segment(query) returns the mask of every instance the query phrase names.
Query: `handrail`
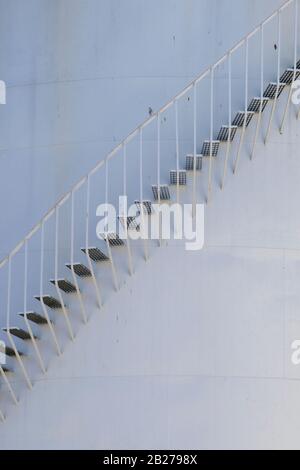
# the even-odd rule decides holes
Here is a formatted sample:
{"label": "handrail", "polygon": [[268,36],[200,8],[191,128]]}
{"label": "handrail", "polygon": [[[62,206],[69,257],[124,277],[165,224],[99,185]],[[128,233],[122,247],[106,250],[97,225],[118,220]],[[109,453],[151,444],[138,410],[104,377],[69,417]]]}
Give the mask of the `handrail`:
{"label": "handrail", "polygon": [[63,196],[52,206],[40,220],[6,257],[1,260],[0,265],[0,269],[5,266],[9,259],[19,252],[26,242],[28,242],[31,238],[42,225],[46,221],[54,214],[56,209],[66,202],[71,197],[73,192],[80,188],[85,182],[119,151],[131,141],[140,131],[146,127],[193,88],[197,84],[208,75],[226,59],[242,46],[268,23],[292,3],[296,0],[287,0],[283,5],[276,10],[242,39],[226,52],[223,56],[210,66],[163,106],[143,122],[115,147],[108,153],[106,157],[102,160],[83,177]]}

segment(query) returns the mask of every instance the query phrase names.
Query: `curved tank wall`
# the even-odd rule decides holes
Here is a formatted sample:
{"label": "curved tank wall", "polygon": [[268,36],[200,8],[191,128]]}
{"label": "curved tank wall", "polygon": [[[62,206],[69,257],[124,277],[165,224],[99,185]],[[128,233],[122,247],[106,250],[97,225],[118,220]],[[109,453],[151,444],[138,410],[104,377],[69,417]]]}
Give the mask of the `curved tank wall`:
{"label": "curved tank wall", "polygon": [[[299,123],[295,119],[295,108],[291,106],[285,135],[278,134],[278,121],[284,101],[282,97],[268,146],[259,143],[254,161],[249,161],[250,140],[254,128],[249,131],[238,174],[234,177],[229,170],[225,191],[218,190],[222,159],[217,160],[212,202],[205,211],[205,248],[198,252],[186,252],[181,245],[170,242],[169,246],[152,250],[151,260],[146,264],[135,253],[136,273],[117,294],[111,297],[102,311],[92,311],[88,326],[79,328],[75,343],[67,343],[62,359],[53,358],[46,376],[39,378],[32,392],[23,391],[19,407],[9,407],[7,421],[0,426],[0,448],[9,448],[146,448],[150,449],[175,448],[299,448],[299,388],[300,368],[291,364],[291,342],[300,338],[299,299],[300,228],[298,212],[300,166],[299,161]],[[12,1],[19,9],[2,8],[10,21],[1,19],[7,46],[2,54],[4,79],[8,82],[8,100],[15,103],[1,109],[1,117],[7,131],[0,134],[4,140],[2,189],[6,187],[1,242],[4,253],[73,180],[79,176],[147,114],[148,106],[157,107],[281,3],[273,1],[185,1],[147,2],[111,2],[63,1],[28,2],[28,10],[23,7],[24,2]],[[8,199],[8,179],[12,177],[23,207],[17,198]],[[242,79],[242,70],[236,80],[237,86]],[[127,51],[136,48],[132,57]],[[12,35],[12,24],[18,32]],[[34,6],[35,16],[29,13]],[[164,28],[157,28],[157,20]]]}

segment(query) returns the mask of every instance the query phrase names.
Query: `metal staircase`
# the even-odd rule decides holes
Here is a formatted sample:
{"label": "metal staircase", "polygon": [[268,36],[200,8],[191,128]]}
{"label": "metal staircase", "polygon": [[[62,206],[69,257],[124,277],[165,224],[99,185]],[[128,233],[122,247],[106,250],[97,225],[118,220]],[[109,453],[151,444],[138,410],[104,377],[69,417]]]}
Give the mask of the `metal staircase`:
{"label": "metal staircase", "polygon": [[[184,189],[189,183],[188,175],[192,174],[192,191],[193,205],[197,203],[196,175],[200,175],[207,164],[208,176],[206,202],[210,202],[212,190],[212,178],[214,161],[219,157],[220,150],[224,146],[224,158],[221,188],[224,187],[230,153],[236,140],[237,148],[234,169],[236,174],[247,130],[256,118],[251,156],[253,158],[260,133],[263,113],[270,110],[265,138],[266,144],[271,129],[278,101],[288,91],[280,128],[283,133],[288,110],[292,99],[292,85],[300,75],[300,61],[298,57],[298,0],[289,0],[202,74],[157,112],[153,114],[133,132],[58,202],[6,258],[0,264],[0,272],[4,273],[5,285],[6,323],[2,329],[7,345],[1,350],[7,356],[7,365],[0,365],[1,384],[0,389],[0,419],[5,420],[8,399],[2,396],[7,392],[15,405],[19,400],[19,381],[12,378],[18,372],[29,389],[33,388],[36,373],[33,363],[45,374],[50,360],[49,351],[45,353],[42,342],[51,342],[57,355],[62,355],[62,334],[64,330],[72,341],[77,337],[73,324],[73,310],[78,310],[78,316],[84,324],[88,321],[88,302],[95,302],[100,309],[105,301],[105,290],[99,279],[98,272],[107,271],[114,289],[118,291],[121,285],[115,258],[126,255],[129,276],[134,272],[132,247],[130,239],[123,240],[118,233],[103,233],[98,245],[91,241],[91,224],[97,224],[91,213],[92,180],[104,169],[105,203],[109,202],[109,164],[114,156],[121,155],[123,182],[123,195],[127,195],[127,148],[135,138],[139,149],[139,198],[133,200],[142,218],[153,215],[153,201],[144,198],[143,133],[152,122],[156,125],[157,180],[151,187],[154,202],[171,201],[173,188],[177,189],[177,200],[179,188]],[[176,160],[176,168],[169,171],[169,184],[162,181],[161,148],[161,127],[163,115],[170,109],[174,109]],[[193,147],[185,157],[184,168],[181,167],[179,143],[179,102],[193,92]],[[197,89],[206,78],[210,78],[210,137],[203,142],[201,153],[197,152],[198,143],[197,126]],[[214,81],[217,68],[227,63],[228,99],[228,121],[215,133],[214,119],[215,115]],[[236,112],[234,117],[232,110],[232,58],[236,51],[244,50],[245,64],[245,108]],[[265,54],[265,29],[269,23],[275,21],[277,25],[277,82],[265,82],[264,72]],[[287,8],[293,11],[290,31],[294,30],[292,67],[281,70],[281,18]],[[255,37],[260,41],[260,96],[249,99],[249,54],[250,40]],[[34,272],[39,282],[39,292],[29,297],[29,266],[30,244],[38,235],[39,239],[38,261],[35,265]],[[67,223],[59,216],[65,208],[69,216],[70,237],[68,246],[69,258],[61,255],[60,229]],[[76,237],[75,205],[79,199],[85,204],[84,217],[84,245]],[[134,217],[119,216],[125,231],[139,231],[140,227]],[[54,276],[50,277],[46,288],[44,284],[46,259],[53,255],[54,262]],[[49,251],[46,238],[46,225],[50,219],[54,222],[52,237],[54,251]],[[19,299],[24,311],[13,311],[13,299]],[[148,245],[144,243],[145,259],[148,259]],[[22,281],[12,279],[16,271]],[[18,256],[16,270],[13,263]]]}

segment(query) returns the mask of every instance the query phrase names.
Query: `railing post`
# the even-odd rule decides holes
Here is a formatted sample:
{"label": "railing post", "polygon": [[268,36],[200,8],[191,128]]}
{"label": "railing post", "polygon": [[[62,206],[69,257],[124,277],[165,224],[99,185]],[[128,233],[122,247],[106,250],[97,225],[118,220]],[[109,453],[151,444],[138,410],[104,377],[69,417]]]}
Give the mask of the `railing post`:
{"label": "railing post", "polygon": [[[111,266],[114,285],[115,286],[115,290],[118,291],[119,289],[119,283],[115,266],[112,254],[112,252],[109,240],[109,230],[105,235],[105,239],[109,258]],[[105,207],[108,214],[108,186],[109,182],[108,179],[108,159],[106,159],[105,162]]]}
{"label": "railing post", "polygon": [[214,120],[214,67],[212,67],[211,70],[210,91],[210,146],[209,167],[208,183],[208,187],[207,204],[210,200],[210,198],[212,186],[212,174],[213,152],[213,142]]}
{"label": "railing post", "polygon": [[278,44],[277,71],[277,85],[275,97],[274,99],[270,117],[267,131],[265,139],[265,144],[267,144],[274,116],[279,94],[280,84],[280,74],[281,52],[281,10],[278,10]]}
{"label": "railing post", "polygon": [[71,239],[70,248],[71,254],[70,252],[71,262],[71,271],[73,280],[76,290],[77,296],[79,300],[80,307],[83,320],[84,324],[88,323],[87,322],[87,316],[85,307],[77,278],[74,269],[74,227],[74,220],[75,216],[74,211],[74,207],[75,197],[74,190],[72,190],[71,195]]}
{"label": "railing post", "polygon": [[280,128],[280,133],[283,134],[285,122],[286,120],[287,114],[291,100],[293,92],[293,85],[295,81],[296,77],[297,65],[297,59],[298,27],[298,0],[294,0],[295,8],[295,12],[294,39],[294,71],[292,83],[291,83],[288,97],[283,116]]}
{"label": "railing post", "polygon": [[27,300],[28,278],[28,240],[26,237],[24,247],[24,320],[28,331],[35,350],[38,361],[40,365],[41,369],[44,374],[46,373],[46,368],[42,357],[34,334],[33,333],[30,323],[28,320],[27,315]]}
{"label": "railing post", "polygon": [[100,289],[96,278],[94,269],[91,258],[90,259],[89,252],[89,234],[90,212],[90,173],[87,178],[87,182],[86,205],[86,223],[85,246],[85,252],[88,265],[89,268],[92,275],[93,284],[94,284],[97,302],[99,308],[103,307],[102,306],[102,300],[100,292]]}
{"label": "railing post", "polygon": [[72,326],[65,306],[63,297],[60,290],[58,282],[59,279],[58,274],[58,267],[59,245],[59,206],[57,205],[55,209],[55,278],[54,282],[56,290],[62,309],[66,324],[71,340],[74,341],[74,335]]}
{"label": "railing post", "polygon": [[176,184],[176,199],[177,205],[179,202],[179,138],[178,119],[178,102],[176,98],[174,106],[175,108],[175,130],[176,150],[176,171],[177,175]]}
{"label": "railing post", "polygon": [[[157,116],[157,179],[158,199],[158,204],[160,207],[161,199],[161,192],[160,188],[161,186],[160,182],[161,164],[161,160],[160,162],[161,157],[160,153],[161,151],[160,147],[161,143],[160,126],[160,113],[158,113]],[[159,239],[159,245],[160,247],[162,243],[161,236],[161,213],[159,210],[158,219]]]}
{"label": "railing post", "polygon": [[234,173],[235,174],[236,174],[239,162],[241,152],[244,140],[244,138],[246,130],[248,115],[248,78],[249,66],[248,68],[249,62],[249,41],[248,36],[245,41],[245,110],[243,126],[241,135],[239,143],[238,151],[235,164]]}
{"label": "railing post", "polygon": [[47,321],[56,349],[59,356],[61,355],[61,350],[52,322],[49,317],[48,311],[43,299],[43,286],[44,264],[44,242],[45,232],[44,234],[45,229],[44,224],[45,226],[45,222],[43,219],[41,226],[41,244],[40,267],[40,299],[42,307],[43,312]]}
{"label": "railing post", "polygon": [[33,388],[31,381],[20,354],[17,348],[14,340],[11,334],[10,330],[11,324],[10,325],[11,302],[11,281],[12,275],[11,271],[12,257],[10,254],[8,262],[8,278],[7,301],[7,309],[6,328],[6,332],[8,336],[11,345],[16,357],[25,380],[29,389]]}
{"label": "railing post", "polygon": [[[130,237],[128,233],[128,207],[126,207],[126,214],[122,214],[124,215],[124,228],[126,236],[126,242],[128,257],[129,274],[132,276],[134,272],[133,266],[132,255],[131,250]],[[124,143],[123,148],[123,194],[127,202],[127,157],[126,146]]]}
{"label": "railing post", "polygon": [[260,29],[261,31],[260,57],[260,67],[261,71],[260,78],[260,106],[255,133],[251,155],[250,159],[252,160],[254,156],[259,132],[262,119],[263,100],[264,98],[264,25],[262,24]]}
{"label": "railing post", "polygon": [[232,119],[232,56],[231,52],[229,52],[228,57],[228,111],[229,109],[228,116],[228,138],[226,148],[226,152],[225,159],[224,163],[223,176],[221,184],[221,189],[223,189],[224,188],[225,180],[227,172],[229,153],[230,153],[231,141]]}
{"label": "railing post", "polygon": [[[140,128],[139,137],[139,141],[140,173],[140,207],[142,208],[141,213],[141,236],[143,240],[144,246],[144,256],[146,262],[148,259],[148,248],[147,241],[148,233],[145,233],[145,216],[144,212],[143,195],[143,139],[142,128]],[[148,225],[147,228],[148,230]]]}
{"label": "railing post", "polygon": [[193,187],[192,208],[192,214],[193,218],[195,217],[196,213],[196,182],[197,160],[197,96],[196,81],[193,86]]}

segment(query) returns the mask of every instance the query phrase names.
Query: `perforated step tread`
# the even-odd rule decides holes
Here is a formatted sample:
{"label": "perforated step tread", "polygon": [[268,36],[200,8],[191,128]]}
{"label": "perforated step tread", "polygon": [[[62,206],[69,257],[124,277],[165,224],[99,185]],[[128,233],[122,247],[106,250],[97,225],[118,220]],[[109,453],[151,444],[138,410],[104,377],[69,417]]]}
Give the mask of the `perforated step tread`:
{"label": "perforated step tread", "polygon": [[[294,76],[294,68],[289,68],[285,70],[280,79],[280,82],[285,83],[288,85],[292,84]],[[296,69],[295,77],[295,81],[300,75],[300,70],[298,69]]]}
{"label": "perforated step tread", "polygon": [[84,265],[80,263],[74,263],[73,265],[71,264],[66,264],[66,267],[75,273],[78,277],[83,277],[81,278],[87,277],[91,277],[92,275],[92,274],[89,268],[88,268]]}
{"label": "perforated step tread", "polygon": [[208,140],[204,141],[201,154],[205,157],[211,156],[212,154],[212,157],[216,157],[218,153],[220,144],[220,142],[219,140],[215,141],[211,141]]}
{"label": "perforated step tread", "polygon": [[[3,348],[0,342],[0,351],[4,354],[9,357],[15,357],[16,355],[14,349],[7,345]],[[18,348],[17,351],[20,356],[24,356],[25,354],[21,351]]]}
{"label": "perforated step tread", "polygon": [[55,310],[57,309],[61,309],[62,307],[62,305],[60,301],[53,297],[48,295],[46,295],[42,297],[38,296],[35,296],[35,299],[41,302],[48,307]]}
{"label": "perforated step tread", "polygon": [[65,279],[58,279],[57,281],[55,280],[50,280],[51,284],[52,284],[55,286],[57,285],[63,292],[68,293],[72,293],[76,292],[76,287],[69,281]]}
{"label": "perforated step tread", "polygon": [[175,170],[171,170],[170,173],[170,185],[176,185],[185,186],[187,183],[187,174],[185,170],[178,170],[180,171]]}
{"label": "perforated step tread", "polygon": [[202,169],[203,159],[203,155],[196,155],[194,158],[194,155],[187,155],[186,158],[186,171],[193,171],[194,169],[194,159],[196,159],[196,171],[201,171]]}
{"label": "perforated step tread", "polygon": [[104,253],[97,247],[91,247],[87,249],[86,248],[82,248],[81,250],[84,254],[88,254],[92,261],[96,262],[100,262],[107,261],[109,260],[108,256]]}
{"label": "perforated step tread", "polygon": [[123,227],[128,230],[139,230],[140,228],[135,216],[118,216],[118,218],[120,221]]}
{"label": "perforated step tread", "polygon": [[[270,82],[266,89],[264,93],[264,97],[274,100],[276,96],[277,87],[277,83],[273,82]],[[286,85],[285,83],[280,83],[279,85],[277,98],[278,97],[280,97]]]}
{"label": "perforated step tread", "polygon": [[160,199],[160,201],[166,201],[171,199],[168,185],[160,185],[158,190],[158,185],[152,185],[152,190],[154,198],[156,201]]}
{"label": "perforated step tread", "polygon": [[230,140],[233,141],[236,134],[236,132],[238,128],[237,126],[230,126],[223,125],[220,130],[219,132],[218,139],[221,142],[227,142],[229,139],[229,129],[230,131]]}
{"label": "perforated step tread", "polygon": [[43,325],[47,324],[47,321],[45,317],[35,312],[30,312],[26,313],[21,313],[17,314],[23,318],[27,317],[28,320],[39,325]]}
{"label": "perforated step tread", "polygon": [[[144,200],[142,203],[142,204],[144,208],[144,212],[149,215],[151,215],[153,213],[152,202],[148,200]],[[136,200],[135,199],[135,204],[137,207],[140,212],[141,210],[141,205],[140,201]]]}
{"label": "perforated step tread", "polygon": [[[31,340],[31,337],[29,333],[25,330],[21,328],[16,327],[13,327],[9,328],[9,330],[6,328],[1,329],[5,332],[9,332],[8,331],[14,336],[25,341]],[[37,339],[36,336],[35,339]]]}
{"label": "perforated step tread", "polygon": [[114,233],[104,233],[100,235],[103,239],[104,240],[108,242],[111,247],[120,247],[125,245],[124,241],[120,238],[118,234]]}
{"label": "perforated step tread", "polygon": [[260,108],[262,112],[263,112],[269,101],[269,98],[265,98],[265,97],[262,99],[258,97],[252,99],[248,108],[248,111],[258,113],[260,112]]}
{"label": "perforated step tread", "polygon": [[[248,127],[255,113],[251,111],[247,111],[247,113],[244,112],[246,111],[239,111],[236,115],[233,121],[232,125],[236,126],[240,128],[244,126],[244,123],[246,119],[246,127]],[[246,117],[247,115],[247,119]]]}

